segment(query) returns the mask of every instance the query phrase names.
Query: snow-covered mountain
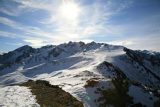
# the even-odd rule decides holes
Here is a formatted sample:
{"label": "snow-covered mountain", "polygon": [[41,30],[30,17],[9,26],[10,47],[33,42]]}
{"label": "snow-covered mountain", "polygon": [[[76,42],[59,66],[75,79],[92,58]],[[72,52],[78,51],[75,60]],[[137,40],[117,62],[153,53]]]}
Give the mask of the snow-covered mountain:
{"label": "snow-covered mountain", "polygon": [[[121,107],[128,106],[137,107],[146,106],[148,107],[157,106],[160,102],[160,53],[156,52],[135,50],[132,50],[122,46],[108,45],[110,44],[90,42],[86,44],[82,42],[71,42],[58,45],[50,45],[39,48],[33,48],[29,46],[24,46],[17,49],[8,53],[0,55],[0,83],[1,87],[0,90],[3,90],[0,95],[0,105],[5,105],[6,102],[5,95],[9,95],[8,88],[16,91],[16,87],[20,90],[20,86],[15,86],[14,84],[18,84],[26,82],[30,79],[35,80],[44,80],[48,81],[53,85],[57,85],[64,90],[68,92],[79,100],[82,101],[85,107],[103,107],[110,106]],[[11,105],[15,100],[9,100]],[[32,101],[27,104],[35,103],[36,106],[38,104]]]}

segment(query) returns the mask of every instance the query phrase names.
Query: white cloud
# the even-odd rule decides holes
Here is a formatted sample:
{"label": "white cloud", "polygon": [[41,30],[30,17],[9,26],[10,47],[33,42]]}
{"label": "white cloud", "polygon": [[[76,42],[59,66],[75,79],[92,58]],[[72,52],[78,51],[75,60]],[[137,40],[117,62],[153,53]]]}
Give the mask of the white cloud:
{"label": "white cloud", "polygon": [[11,16],[17,16],[18,14],[18,12],[17,11],[7,10],[9,9],[0,8],[0,12],[4,13]]}
{"label": "white cloud", "polygon": [[106,43],[117,45],[125,46],[129,46],[134,44],[132,40],[120,40],[116,41],[108,42]]}
{"label": "white cloud", "polygon": [[0,23],[6,25],[11,26],[9,27],[14,27],[14,26],[16,23],[15,22],[10,20],[10,19],[4,17],[0,17]]}
{"label": "white cloud", "polygon": [[[0,17],[0,23],[7,26],[11,27],[13,29],[22,31],[26,34],[29,35],[25,37],[30,37],[34,36],[37,37],[35,36],[40,37],[51,37],[52,35],[53,34],[44,31],[37,27],[29,26],[24,25],[18,22],[16,22],[10,19],[4,17]],[[22,36],[24,36],[23,34]]]}
{"label": "white cloud", "polygon": [[2,31],[0,29],[0,37],[3,37],[14,38],[18,37],[18,35],[10,32]]}
{"label": "white cloud", "polygon": [[159,34],[151,34],[153,35],[148,35],[145,37],[139,35],[138,37],[138,35],[134,37],[129,37],[125,39],[117,40],[111,42],[107,42],[107,43],[115,45],[121,45],[132,49],[141,50],[149,50],[158,51],[160,52],[159,42],[160,40]]}
{"label": "white cloud", "polygon": [[30,43],[32,43],[30,44],[34,47],[38,47],[41,46],[46,45],[42,39],[26,39],[23,41]]}
{"label": "white cloud", "polygon": [[[20,23],[4,17],[0,17],[0,23],[8,26],[15,30],[23,32],[23,34],[21,37],[25,42],[29,43],[33,46],[38,46],[46,44],[44,41],[48,41],[47,43],[50,43],[57,44],[69,41],[91,41],[91,39],[90,38],[94,35],[98,35],[100,38],[100,34],[107,35],[105,36],[112,34],[118,34],[122,31],[117,28],[116,30],[114,26],[109,23],[109,19],[114,15],[119,13],[121,11],[128,7],[131,3],[129,2],[125,2],[121,4],[117,4],[116,2],[112,2],[111,0],[106,1],[105,5],[96,0],[94,4],[88,5],[84,5],[84,6],[79,3],[81,2],[77,0],[77,1],[73,0],[72,2],[76,4],[79,14],[74,17],[74,20],[69,20],[62,16],[59,9],[62,5],[62,1],[58,0],[51,1],[49,0],[39,0],[35,1],[31,0],[12,0],[18,3],[18,8],[15,8],[15,11],[13,11],[13,15],[15,13],[16,15],[16,9],[19,13],[21,16],[21,12],[41,10],[48,12],[49,16],[47,19],[42,20],[38,21],[42,24],[43,24],[44,28],[48,28],[50,30],[45,31],[45,30],[38,27],[27,26]],[[4,12],[7,10],[3,10],[4,14],[10,11]]]}
{"label": "white cloud", "polygon": [[6,42],[5,44],[9,45],[22,46],[24,44],[22,43],[16,43],[18,42],[14,43]]}
{"label": "white cloud", "polygon": [[[6,8],[0,6],[0,11],[6,14],[11,16],[18,17],[25,12],[36,12],[42,10],[48,13],[48,17],[41,20],[37,20],[38,23],[42,24],[43,27],[35,26],[28,26],[23,23],[17,22],[8,18],[0,16],[0,24],[6,25],[15,30],[16,33],[0,30],[0,36],[14,38],[20,38],[31,45],[36,47],[48,44],[57,44],[70,41],[81,41],[88,42],[93,41],[92,37],[96,35],[96,38],[101,38],[102,36],[106,38],[111,35],[115,35],[114,40],[108,42],[117,45],[123,45],[131,48],[138,49],[151,49],[160,51],[159,44],[160,39],[159,37],[160,29],[158,21],[159,21],[160,15],[153,16],[149,16],[144,19],[135,20],[135,22],[130,22],[116,25],[109,21],[113,16],[123,12],[126,9],[132,6],[133,0],[125,0],[120,3],[112,0],[106,0],[103,4],[98,0],[91,4],[87,5],[82,5],[79,0],[69,0],[74,2],[75,2],[78,7],[78,13],[71,20],[66,18],[62,15],[67,15],[59,12],[62,10],[59,10],[62,5],[62,0],[35,0],[37,1],[31,0],[11,0],[17,3],[17,6],[11,8],[10,6]],[[117,38],[120,36],[123,36],[122,39]]]}

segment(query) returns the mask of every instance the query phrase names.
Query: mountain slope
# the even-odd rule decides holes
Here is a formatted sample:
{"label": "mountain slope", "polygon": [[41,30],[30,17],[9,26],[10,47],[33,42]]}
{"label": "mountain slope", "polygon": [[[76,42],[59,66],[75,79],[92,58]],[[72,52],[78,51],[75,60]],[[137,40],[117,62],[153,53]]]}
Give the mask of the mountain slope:
{"label": "mountain slope", "polygon": [[[160,53],[155,52],[143,51],[134,50],[128,49],[122,46],[118,46],[110,45],[102,43],[97,43],[93,42],[86,44],[82,42],[70,42],[68,43],[62,44],[55,46],[47,46],[40,48],[36,49],[26,46],[20,48],[16,50],[0,56],[0,84],[4,86],[7,85],[22,83],[30,79],[37,80],[45,80],[50,82],[50,84],[57,85],[75,97],[83,102],[85,107],[95,107],[109,105],[117,106],[116,103],[123,106],[128,106],[145,105],[149,107],[153,106],[154,102],[158,100],[160,93],[159,94],[160,84],[160,68]],[[117,98],[111,97],[106,93],[112,93],[112,96],[117,96]],[[131,99],[129,100],[120,100],[121,96],[124,99]],[[138,95],[135,93],[139,93]]]}

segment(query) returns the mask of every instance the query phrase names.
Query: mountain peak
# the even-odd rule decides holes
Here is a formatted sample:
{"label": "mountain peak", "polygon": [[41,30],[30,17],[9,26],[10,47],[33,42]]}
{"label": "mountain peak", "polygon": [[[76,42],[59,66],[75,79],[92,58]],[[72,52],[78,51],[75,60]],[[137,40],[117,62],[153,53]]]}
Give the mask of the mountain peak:
{"label": "mountain peak", "polygon": [[32,47],[28,45],[25,45],[15,50],[16,51],[20,52],[21,51],[29,50],[30,49],[34,49]]}

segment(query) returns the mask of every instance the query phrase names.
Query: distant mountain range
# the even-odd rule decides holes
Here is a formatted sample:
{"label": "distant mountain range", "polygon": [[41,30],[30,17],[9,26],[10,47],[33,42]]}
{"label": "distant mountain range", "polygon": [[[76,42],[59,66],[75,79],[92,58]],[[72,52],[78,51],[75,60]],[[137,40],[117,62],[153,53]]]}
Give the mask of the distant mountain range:
{"label": "distant mountain range", "polygon": [[[4,98],[1,97],[8,94],[6,90],[11,89],[16,85],[24,83],[31,79],[32,80],[42,80],[49,81],[49,83],[53,85],[57,85],[83,103],[84,107],[105,107],[109,106],[122,107],[145,107],[143,106],[152,107],[160,107],[160,53],[156,52],[136,50],[129,49],[123,46],[119,46],[111,45],[103,43],[97,43],[93,42],[89,43],[77,42],[71,42],[58,45],[50,45],[44,46],[40,48],[33,48],[27,45],[19,48],[15,50],[11,51],[0,56],[0,83],[1,87],[0,90],[3,90],[4,94],[0,94],[0,105],[5,105]],[[12,104],[13,102],[8,104]]]}

